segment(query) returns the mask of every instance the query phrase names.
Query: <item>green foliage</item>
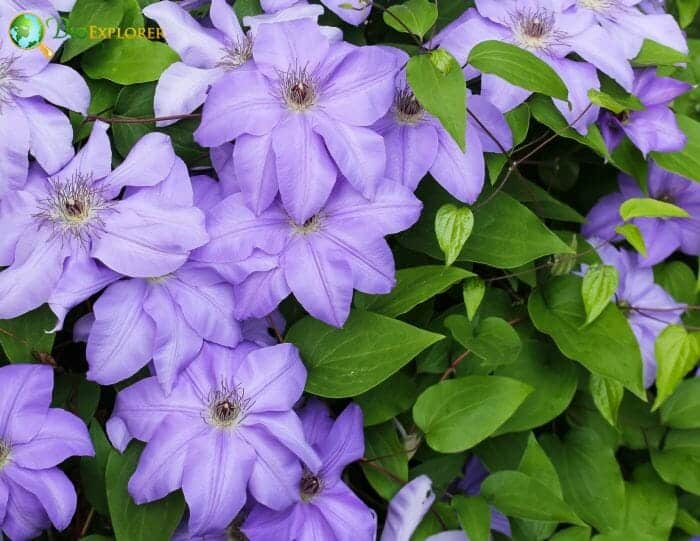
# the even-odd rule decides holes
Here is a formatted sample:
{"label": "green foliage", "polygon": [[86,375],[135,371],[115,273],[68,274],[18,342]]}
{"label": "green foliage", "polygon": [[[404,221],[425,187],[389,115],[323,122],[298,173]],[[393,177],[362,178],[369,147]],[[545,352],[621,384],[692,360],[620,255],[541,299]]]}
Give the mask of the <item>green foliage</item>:
{"label": "green foliage", "polygon": [[66,62],[103,41],[107,38],[98,29],[118,27],[124,16],[124,5],[122,0],[77,0],[67,20],[67,24],[71,37],[64,46],[61,61]]}
{"label": "green foliage", "polygon": [[401,4],[391,6],[383,13],[383,19],[386,25],[400,32],[409,32],[419,37],[423,37],[434,25],[438,16],[438,10],[436,5],[426,0],[409,0]]}
{"label": "green foliage", "polygon": [[443,338],[443,336],[420,329],[405,323],[370,312],[354,311],[342,329],[337,329],[310,317],[306,317],[295,324],[289,331],[287,339],[298,347],[308,369],[306,391],[320,396],[336,398],[355,396],[368,390],[384,381],[426,348]]}
{"label": "green foliage", "polygon": [[49,331],[56,325],[56,318],[47,305],[45,305],[26,314],[11,320],[0,320],[0,344],[9,361],[15,363],[28,363],[34,360],[43,360],[51,351],[54,342],[55,334]]}
{"label": "green foliage", "polygon": [[687,135],[687,142],[682,151],[671,153],[664,153],[652,152],[651,157],[663,168],[687,178],[700,182],[700,124],[699,122],[684,115],[676,114],[677,120],[680,129]]}
{"label": "green foliage", "polygon": [[605,265],[593,265],[587,269],[581,284],[581,292],[586,314],[586,319],[584,325],[588,325],[597,318],[610,302],[613,295],[617,290],[619,279],[617,270],[613,266]]}
{"label": "green foliage", "polygon": [[473,229],[474,221],[474,217],[472,211],[467,207],[463,207],[459,208],[451,204],[446,204],[438,209],[435,219],[435,231],[439,247],[445,255],[446,265],[449,266],[453,264],[462,250]]}

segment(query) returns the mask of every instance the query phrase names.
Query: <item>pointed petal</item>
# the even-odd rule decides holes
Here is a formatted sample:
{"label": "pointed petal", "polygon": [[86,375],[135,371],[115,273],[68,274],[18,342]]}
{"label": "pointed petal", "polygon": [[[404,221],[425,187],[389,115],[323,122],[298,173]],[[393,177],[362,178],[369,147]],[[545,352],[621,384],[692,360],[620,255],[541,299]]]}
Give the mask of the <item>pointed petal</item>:
{"label": "pointed petal", "polygon": [[380,541],[403,541],[410,538],[421,521],[430,508],[435,498],[430,478],[425,475],[420,475],[405,485],[391,500],[384,529]]}
{"label": "pointed petal", "polygon": [[279,72],[284,73],[291,69],[298,68],[304,68],[310,73],[315,72],[317,68],[323,61],[329,49],[329,40],[323,35],[315,21],[307,19],[280,22],[273,25],[269,24],[262,25],[257,31],[253,48],[253,56],[257,67],[270,77],[276,77]]}
{"label": "pointed petal", "polygon": [[245,38],[245,34],[242,29],[234,10],[225,0],[212,0],[210,10],[210,17],[215,27],[222,31],[229,39],[235,43]]}
{"label": "pointed petal", "polygon": [[594,89],[598,90],[600,86],[595,68],[590,64],[563,59],[556,59],[548,57],[548,62],[560,76],[566,85],[569,93],[570,108],[568,103],[557,99],[553,100],[556,106],[568,122],[581,134],[587,134],[589,126],[598,118],[600,107],[591,104],[588,94],[589,90]]}
{"label": "pointed petal", "polygon": [[268,134],[263,136],[242,135],[237,138],[233,153],[233,159],[237,181],[249,207],[258,215],[268,208],[277,195],[278,189],[274,154],[272,150],[272,136]]}
{"label": "pointed petal", "polygon": [[415,125],[402,125],[396,124],[391,127],[389,131],[383,134],[387,150],[386,155],[387,160],[386,177],[391,179],[413,190],[417,188],[419,182],[426,174],[434,162],[438,147],[438,138],[436,130],[431,124],[422,122]]}
{"label": "pointed petal", "polygon": [[[156,117],[160,117],[190,114],[204,103],[210,86],[220,78],[222,74],[221,70],[194,67],[181,62],[176,62],[167,68],[160,77],[157,84],[154,101],[154,111]],[[157,122],[158,127],[166,126],[176,123],[178,119]]]}
{"label": "pointed petal", "polygon": [[650,107],[642,111],[636,111],[631,114],[628,122],[623,125],[624,132],[645,156],[651,151],[668,152],[675,152],[683,149],[687,141],[686,135],[679,129],[674,113],[664,105]]}
{"label": "pointed petal", "polygon": [[206,437],[195,438],[190,444],[186,465],[184,470],[182,488],[190,511],[189,526],[190,531],[203,532],[226,528],[244,505],[246,498],[246,486],[253,470],[255,455],[252,449],[236,435],[236,431],[210,430]]}
{"label": "pointed petal", "polygon": [[5,105],[0,113],[0,197],[11,190],[20,189],[25,182],[28,170],[28,154],[30,147],[30,134],[29,123],[22,110],[18,106]]}
{"label": "pointed petal", "polygon": [[283,268],[277,267],[271,270],[252,273],[250,276],[235,286],[235,296],[236,300],[235,313],[237,318],[242,319],[264,317],[273,311],[291,292],[284,276]]}
{"label": "pointed petal", "polygon": [[569,38],[569,42],[576,53],[613,79],[624,88],[629,91],[633,88],[634,74],[621,43],[605,29],[598,25],[594,25],[584,32]]}
{"label": "pointed petal", "polygon": [[290,243],[282,257],[282,263],[286,280],[297,299],[311,315],[333,326],[342,327],[349,314],[353,291],[352,278],[352,271],[347,262],[338,254],[318,250],[310,240],[299,235]]}
{"label": "pointed petal", "polygon": [[112,167],[112,155],[111,144],[107,132],[109,128],[109,124],[101,121],[96,121],[93,125],[90,136],[84,145],[71,161],[55,175],[60,179],[68,179],[79,173],[86,174],[92,174],[93,179],[97,180],[102,179],[111,173]]}
{"label": "pointed petal", "polygon": [[50,63],[40,72],[28,78],[22,80],[18,86],[17,95],[24,97],[40,96],[55,105],[86,115],[90,100],[90,91],[87,85],[78,72],[67,66],[55,63]]}
{"label": "pointed petal", "polygon": [[459,200],[466,203],[473,203],[478,197],[482,190],[485,176],[484,161],[480,138],[474,129],[467,129],[466,138],[466,152],[463,152],[449,134],[444,129],[438,129],[438,140],[439,144],[436,158],[430,170],[431,175],[452,195]]}
{"label": "pointed petal", "polygon": [[[335,538],[339,541],[351,541],[355,539],[372,540],[376,539],[377,519],[376,513],[361,500],[342,482],[338,483],[328,489],[323,491],[318,499],[314,501],[314,505],[321,511],[335,534]],[[348,534],[353,531],[352,537]]]}
{"label": "pointed petal", "polygon": [[[478,134],[482,149],[485,152],[501,153],[503,147],[507,150],[511,149],[513,145],[513,137],[511,129],[502,113],[489,101],[483,97],[478,95],[473,95],[468,98],[468,130],[475,130]],[[467,153],[471,150],[467,148]]]}
{"label": "pointed petal", "polygon": [[95,321],[91,329],[86,352],[89,368],[87,375],[88,379],[106,385],[121,381],[136,373],[152,359],[155,328],[154,321],[143,311],[143,303],[146,297],[147,285],[146,281],[133,279],[118,282],[110,286],[101,296],[94,305]]}
{"label": "pointed petal", "polygon": [[278,125],[273,133],[273,147],[276,158],[276,167],[280,193],[285,208],[297,224],[302,224],[320,210],[330,194],[337,176],[336,167],[329,155],[323,140],[312,128],[312,121],[307,114],[290,114]]}
{"label": "pointed petal", "polygon": [[322,475],[333,480],[340,480],[343,470],[350,464],[362,458],[365,450],[363,428],[363,418],[362,411],[358,405],[353,403],[347,406],[345,410],[338,416],[327,438],[319,444],[319,453],[323,462]]}
{"label": "pointed petal", "polygon": [[[4,393],[0,393],[0,434],[7,438],[13,443],[24,443],[34,437],[40,429],[49,410],[53,386],[53,371],[49,366],[41,365],[11,364],[0,368],[0,379]],[[33,420],[30,427],[27,423],[28,419]]]}

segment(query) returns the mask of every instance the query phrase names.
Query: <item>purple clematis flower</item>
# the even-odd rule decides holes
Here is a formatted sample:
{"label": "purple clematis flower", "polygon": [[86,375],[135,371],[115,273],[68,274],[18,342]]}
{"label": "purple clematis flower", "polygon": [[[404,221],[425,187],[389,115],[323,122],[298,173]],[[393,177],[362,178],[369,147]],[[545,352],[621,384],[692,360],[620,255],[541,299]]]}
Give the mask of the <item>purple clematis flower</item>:
{"label": "purple clematis flower", "polygon": [[[685,305],[677,303],[662,287],[654,283],[653,269],[640,267],[637,253],[625,250],[619,250],[608,244],[599,245],[599,239],[589,239],[590,244],[598,246],[597,250],[604,264],[613,266],[618,270],[619,284],[613,300],[626,315],[631,328],[637,338],[641,351],[644,368],[644,382],[646,387],[650,387],[654,382],[656,374],[656,361],[654,347],[656,339],[663,329],[672,324],[681,323],[680,317],[685,310]],[[585,265],[581,268],[585,273]]]}
{"label": "purple clematis flower", "polygon": [[645,108],[640,111],[624,111],[617,115],[607,111],[602,112],[599,122],[606,145],[611,152],[619,145],[625,134],[645,156],[651,151],[673,152],[682,150],[686,143],[686,136],[678,126],[674,113],[668,106],[672,100],[691,89],[691,85],[669,77],[657,77],[655,68],[637,70],[632,93],[637,96]]}
{"label": "purple clematis flower", "polygon": [[583,235],[609,240],[622,240],[621,236],[616,233],[615,228],[623,223],[618,209],[627,199],[649,197],[673,204],[685,210],[689,216],[685,218],[636,218],[630,221],[638,227],[643,237],[648,257],[640,257],[639,262],[642,266],[652,266],[664,260],[678,249],[689,255],[700,255],[700,185],[696,183],[664,170],[653,162],[649,162],[648,189],[648,196],[643,193],[634,179],[624,174],[619,175],[619,183],[620,191],[605,196],[592,208],[582,229]]}
{"label": "purple clematis flower", "polygon": [[390,502],[386,520],[380,541],[409,541],[414,532],[432,505],[436,496],[432,489],[432,480],[425,475],[420,475],[402,487],[394,496]]}
{"label": "purple clematis flower", "polygon": [[[182,61],[174,63],[164,71],[157,84],[154,102],[154,111],[157,118],[191,113],[204,103],[210,86],[229,72],[240,69],[250,69],[252,54],[252,40],[242,29],[234,11],[225,0],[211,0],[210,17],[215,28],[207,28],[200,25],[185,9],[171,1],[165,0],[144,7],[143,12],[147,17],[156,21],[163,30],[167,42],[180,56]],[[158,126],[173,124],[177,119],[159,121]]]}
{"label": "purple clematis flower", "polygon": [[[468,97],[467,104],[469,110],[466,134],[466,151],[462,151],[440,122],[424,110],[407,85],[403,76],[395,93],[394,105],[387,115],[375,125],[375,129],[384,136],[387,152],[386,176],[414,190],[428,171],[449,192],[456,198],[467,203],[474,202],[482,190],[485,173],[483,152],[502,152],[501,148],[508,150],[513,146],[512,133],[501,112],[481,96],[473,95]],[[482,125],[496,138],[498,143],[483,129]]]}
{"label": "purple clematis flower", "polygon": [[250,541],[265,541],[276,538],[285,539],[322,539],[326,541],[375,541],[377,525],[375,513],[358,498],[341,479],[342,472],[347,465],[360,459],[364,452],[364,442],[361,409],[355,404],[350,404],[334,422],[327,407],[320,401],[315,399],[308,402],[300,412],[306,438],[317,452],[322,463],[317,473],[304,470],[296,495],[296,502],[285,510],[272,510],[260,504],[253,507],[242,529]]}
{"label": "purple clematis flower", "polygon": [[[169,137],[159,133],[148,134],[137,143],[120,166],[111,171],[111,150],[106,124],[97,122],[86,144],[70,163],[54,175],[48,175],[37,166],[33,166],[24,187],[7,195],[0,203],[0,217],[4,230],[0,240],[0,265],[9,266],[0,273],[0,318],[13,318],[48,302],[59,319],[58,328],[69,309],[123,275],[142,278],[159,277],[173,272],[185,263],[191,250],[208,242],[203,213],[188,201],[175,201],[165,194],[172,183],[188,178],[186,166],[174,153]],[[122,199],[116,198],[126,186]]]}
{"label": "purple clematis flower", "polygon": [[[631,67],[625,58],[620,64],[610,64],[615,46],[615,40],[602,44],[579,38],[595,24],[592,17],[581,16],[581,12],[577,11],[572,0],[476,0],[476,12],[470,11],[438,34],[431,45],[439,45],[452,53],[461,64],[466,63],[471,49],[478,43],[488,40],[497,40],[511,43],[531,52],[549,64],[560,76],[568,88],[571,108],[567,102],[555,99],[554,103],[565,118],[581,133],[586,133],[589,125],[598,117],[598,106],[591,106],[587,91],[600,87],[595,67],[611,76],[626,88],[631,88],[633,76]],[[495,75],[483,74],[481,78],[481,94],[502,111],[506,112],[514,108],[530,96],[531,92],[513,85]],[[588,62],[576,62],[565,57],[573,51]],[[472,70],[467,70],[467,77],[477,74]]]}
{"label": "purple clematis flower", "polygon": [[[38,49],[23,50],[16,46],[6,34],[14,17],[23,12],[31,12],[45,20],[58,15],[51,5],[44,1],[26,0],[0,5],[0,26],[4,35],[0,39],[0,197],[11,190],[20,189],[25,181],[29,165],[28,154],[32,154],[43,168],[50,173],[55,173],[75,155],[72,145],[73,131],[67,116],[55,106],[63,107],[86,115],[90,99],[90,92],[82,77],[74,70],[61,64],[53,63]],[[53,38],[53,32],[47,32],[42,45],[55,52],[64,40]]]}
{"label": "purple clematis flower", "polygon": [[302,471],[299,459],[312,471],[317,472],[321,464],[315,452],[305,441],[301,422],[292,408],[301,395],[305,384],[306,371],[297,351],[290,343],[261,349],[249,343],[230,349],[206,343],[196,360],[185,369],[170,395],[166,396],[155,377],[146,378],[119,392],[112,418],[107,423],[108,434],[115,447],[123,451],[132,437],[147,442],[136,470],[129,482],[129,492],[138,504],[160,499],[181,487],[189,508],[189,531],[190,535],[217,534],[228,526],[245,503],[247,489],[256,501],[272,509],[282,509],[294,503]]}
{"label": "purple clematis flower", "polygon": [[[103,385],[112,384],[125,379],[136,373],[152,359],[156,376],[166,392],[171,391],[178,375],[198,354],[205,340],[232,348],[241,340],[241,329],[233,314],[233,288],[213,270],[201,264],[189,261],[171,273],[159,277],[125,279],[110,285],[95,303],[87,339],[88,378]],[[193,205],[193,189],[188,176],[184,174],[168,182],[167,190],[161,188],[161,197],[180,205]],[[201,193],[216,182],[207,177],[195,177],[192,181]],[[78,334],[83,335],[85,330],[81,327]]]}
{"label": "purple clematis flower", "polygon": [[292,292],[311,315],[329,324],[339,327],[343,325],[349,313],[353,289],[375,294],[390,292],[394,284],[394,258],[383,236],[408,229],[419,217],[421,204],[408,189],[387,179],[379,185],[374,201],[367,201],[345,181],[341,180],[320,211],[304,222],[294,220],[278,201],[257,217],[246,207],[240,194],[231,195],[209,212],[207,222],[212,241],[193,255],[194,259],[215,264],[217,269],[228,265],[234,269],[247,268],[238,278],[234,272],[226,273],[236,284],[236,309],[239,319],[265,316]]}
{"label": "purple clematis flower", "polygon": [[94,456],[94,450],[86,427],[80,419],[67,411],[50,407],[53,385],[53,371],[51,367],[38,365],[8,365],[0,368],[0,468],[0,531],[14,541],[32,540],[52,524],[59,530],[66,529],[75,513],[77,499],[75,489],[66,475],[56,466],[71,456]]}
{"label": "purple clematis flower", "polygon": [[[368,18],[371,11],[371,2],[363,0],[353,0],[349,1],[337,0],[322,0],[322,4],[335,14],[342,20],[348,23],[356,26],[362,23]],[[306,0],[261,0],[261,6],[266,13],[275,13],[289,8],[294,6],[307,5]]]}
{"label": "purple clematis flower", "polygon": [[194,137],[203,146],[215,147],[235,139],[234,162],[239,183],[250,207],[259,213],[273,201],[279,189],[284,206],[297,223],[304,223],[321,209],[335,185],[338,170],[367,197],[373,197],[384,174],[386,158],[383,139],[369,127],[386,113],[393,101],[393,79],[399,67],[396,55],[381,47],[355,47],[345,43],[331,42],[313,21],[303,19],[264,25],[258,29],[253,47],[253,56],[257,69],[229,73],[212,87],[204,105],[202,122]]}
{"label": "purple clematis flower", "polygon": [[578,0],[577,5],[581,11],[592,15],[600,26],[592,33],[582,36],[583,39],[596,40],[600,41],[590,44],[604,51],[608,50],[608,46],[614,43],[616,47],[607,54],[618,54],[616,49],[621,48],[626,59],[631,59],[637,56],[645,39],[649,39],[684,53],[688,53],[688,46],[684,35],[677,22],[671,15],[663,13],[663,3],[656,0]]}

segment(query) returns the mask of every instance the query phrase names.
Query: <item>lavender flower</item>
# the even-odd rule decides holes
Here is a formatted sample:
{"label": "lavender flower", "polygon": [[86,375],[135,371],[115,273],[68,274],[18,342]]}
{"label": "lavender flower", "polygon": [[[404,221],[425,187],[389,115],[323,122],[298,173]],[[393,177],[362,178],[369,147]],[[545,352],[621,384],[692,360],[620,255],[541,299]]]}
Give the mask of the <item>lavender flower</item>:
{"label": "lavender flower", "polygon": [[436,497],[432,489],[432,480],[425,475],[421,475],[409,482],[396,493],[390,502],[387,517],[380,541],[409,541],[414,532],[432,505]]}
{"label": "lavender flower", "polygon": [[[554,99],[555,104],[562,114],[581,133],[587,133],[588,126],[598,117],[598,108],[592,105],[587,95],[590,89],[600,87],[595,67],[611,76],[626,88],[631,87],[633,77],[631,65],[622,55],[615,55],[615,40],[602,43],[578,38],[595,24],[591,17],[582,17],[570,1],[550,0],[477,0],[476,5],[477,13],[470,11],[440,33],[430,45],[439,45],[452,53],[460,63],[465,64],[473,46],[485,40],[499,40],[509,42],[531,52],[549,64],[559,75],[567,86],[572,107],[566,102]],[[529,97],[530,91],[517,87],[494,75],[484,73],[481,78],[481,94],[502,111],[509,111]],[[565,58],[573,51],[588,62],[577,62]],[[476,72],[467,70],[467,76],[474,76]],[[623,58],[618,62],[612,63],[617,58]]]}
{"label": "lavender flower", "polygon": [[[414,190],[428,171],[452,195],[463,202],[472,203],[479,195],[483,186],[485,170],[483,152],[501,152],[501,148],[510,149],[513,144],[512,133],[501,112],[481,96],[473,95],[468,97],[467,103],[469,111],[466,135],[466,151],[462,151],[439,121],[424,110],[406,84],[404,76],[395,93],[394,105],[387,115],[375,125],[375,129],[384,136],[387,150],[387,161],[386,176]],[[491,135],[498,139],[498,144],[492,139]],[[482,129],[483,124],[489,133]]]}
{"label": "lavender flower", "polygon": [[386,157],[382,138],[368,127],[386,113],[393,101],[393,78],[399,67],[395,55],[380,47],[355,47],[342,43],[331,42],[312,21],[303,19],[264,25],[259,28],[253,47],[253,57],[258,69],[231,72],[213,86],[204,106],[202,122],[194,137],[203,146],[217,146],[237,138],[234,159],[238,181],[252,209],[259,213],[274,200],[278,188],[285,207],[297,223],[304,223],[320,210],[334,187],[338,168],[356,188],[369,197],[373,196],[384,173]]}
{"label": "lavender flower", "polygon": [[620,191],[605,196],[591,209],[582,230],[584,235],[609,240],[622,240],[621,236],[616,233],[615,228],[623,223],[619,211],[620,205],[630,198],[649,197],[673,204],[687,211],[688,218],[636,218],[630,221],[638,227],[643,237],[648,257],[640,257],[639,262],[642,266],[652,266],[662,261],[678,249],[689,255],[700,255],[700,186],[696,183],[664,170],[653,162],[649,162],[648,195],[644,194],[634,179],[622,173],[619,178]]}
{"label": "lavender flower", "polygon": [[294,346],[288,343],[262,349],[246,342],[233,350],[206,343],[197,359],[185,369],[170,395],[166,396],[155,377],[146,378],[120,392],[106,430],[116,448],[123,450],[133,436],[147,443],[136,470],[129,482],[129,492],[138,504],[157,500],[182,487],[189,509],[189,531],[191,535],[217,534],[227,527],[246,502],[246,488],[258,502],[272,509],[283,509],[294,502],[302,472],[299,459],[311,470],[317,472],[321,463],[315,453],[305,441],[301,421],[291,409],[302,394],[307,373]]}
{"label": "lavender flower", "polygon": [[346,182],[341,180],[322,209],[307,220],[300,222],[291,217],[280,203],[276,202],[257,217],[246,207],[240,194],[231,195],[210,211],[207,221],[212,242],[195,253],[195,259],[214,264],[219,268],[231,265],[230,279],[236,283],[236,312],[239,319],[265,316],[292,292],[311,315],[332,325],[341,327],[349,314],[353,288],[375,294],[390,292],[394,284],[394,264],[392,254],[383,236],[407,229],[417,220],[421,209],[421,203],[403,186],[388,180],[380,183],[374,201],[366,200]]}
{"label": "lavender flower", "polygon": [[675,19],[670,15],[663,13],[663,3],[656,0],[578,0],[577,5],[582,12],[593,16],[600,26],[595,32],[584,35],[581,39],[596,40],[591,44],[604,52],[613,42],[617,47],[609,51],[610,55],[617,54],[617,48],[621,48],[625,59],[630,59],[636,57],[640,50],[645,39],[652,40],[684,53],[688,53],[688,47],[684,35]]}
{"label": "lavender flower", "polygon": [[295,504],[283,510],[273,510],[259,504],[254,507],[241,529],[251,541],[266,541],[273,538],[288,539],[322,539],[326,541],[374,541],[376,534],[376,515],[348,487],[340,478],[346,466],[362,457],[364,450],[364,442],[361,409],[355,404],[349,405],[334,422],[327,407],[320,400],[310,400],[300,413],[306,439],[318,454],[321,460],[321,466],[317,474],[305,469],[296,493]]}
{"label": "lavender flower", "polygon": [[667,77],[657,77],[654,68],[636,70],[632,93],[638,97],[645,108],[640,111],[624,111],[618,115],[607,111],[602,113],[599,122],[607,147],[612,152],[619,144],[625,134],[640,149],[645,156],[651,151],[672,152],[681,150],[686,145],[686,136],[678,127],[674,113],[668,106],[672,100],[691,89],[689,84]]}
{"label": "lavender flower", "polygon": [[[148,134],[137,143],[120,166],[111,171],[111,149],[106,124],[97,122],[94,127],[91,137],[74,159],[55,175],[48,175],[37,166],[33,166],[24,187],[7,195],[0,203],[0,220],[4,226],[0,242],[0,265],[8,266],[0,275],[0,318],[13,318],[48,302],[59,318],[58,328],[69,309],[123,275],[144,278],[164,276],[179,268],[187,259],[190,251],[208,241],[202,212],[192,206],[191,200],[176,200],[167,195],[170,186],[188,179],[186,165],[175,156],[169,137],[159,133]],[[126,186],[123,199],[116,199]]]}
{"label": "lavender flower", "polygon": [[[632,330],[637,338],[642,356],[645,387],[651,386],[655,380],[656,370],[656,361],[654,347],[656,339],[663,329],[669,325],[682,322],[680,318],[685,309],[685,305],[679,304],[660,286],[654,283],[653,269],[640,267],[636,252],[616,249],[612,246],[605,244],[596,248],[604,264],[613,266],[618,270],[619,284],[613,300],[625,314]],[[597,238],[588,241],[593,245],[601,244]]]}
{"label": "lavender flower", "polygon": [[0,516],[0,531],[14,541],[32,540],[52,524],[60,531],[69,525],[76,508],[76,492],[69,478],[56,466],[71,456],[94,456],[94,450],[85,425],[79,418],[61,409],[50,408],[53,385],[53,371],[51,367],[36,365],[8,365],[0,368],[0,478],[0,494],[2,498],[2,512]]}
{"label": "lavender flower", "polygon": [[[353,0],[349,1],[339,0],[322,0],[322,4],[338,16],[342,20],[353,25],[358,25],[364,22],[368,18],[371,11],[371,1],[367,0]],[[307,5],[306,0],[261,0],[261,5],[265,12],[270,13],[275,13],[289,8],[295,6]]]}
{"label": "lavender flower", "polygon": [[[68,118],[54,104],[86,115],[90,99],[89,89],[80,75],[67,66],[51,62],[38,48],[25,50],[15,46],[7,35],[7,31],[13,18],[24,11],[30,11],[45,20],[50,17],[59,17],[52,6],[44,1],[11,2],[0,6],[0,27],[4,33],[0,40],[0,198],[10,190],[20,189],[26,180],[28,168],[28,153],[32,154],[46,171],[53,174],[66,164],[74,155],[72,144],[73,132]],[[56,51],[63,40],[53,38],[53,33],[47,32],[42,44],[52,51]]]}

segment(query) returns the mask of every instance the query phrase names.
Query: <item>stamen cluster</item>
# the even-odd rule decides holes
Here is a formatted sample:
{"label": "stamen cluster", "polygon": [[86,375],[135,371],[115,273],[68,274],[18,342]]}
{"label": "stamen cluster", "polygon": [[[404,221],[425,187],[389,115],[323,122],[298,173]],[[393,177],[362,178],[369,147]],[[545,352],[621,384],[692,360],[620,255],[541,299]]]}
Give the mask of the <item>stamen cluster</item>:
{"label": "stamen cluster", "polygon": [[534,51],[543,51],[547,52],[552,46],[562,44],[566,38],[566,34],[556,29],[556,17],[555,13],[544,8],[520,10],[511,15],[511,19],[515,41],[522,47]]}
{"label": "stamen cluster", "polygon": [[404,88],[397,91],[396,94],[394,105],[397,120],[401,123],[408,124],[415,124],[422,120],[424,113],[424,109],[418,101],[412,91],[408,88]]}
{"label": "stamen cluster", "polygon": [[211,392],[208,398],[209,405],[205,414],[204,419],[210,425],[220,428],[228,428],[238,424],[244,419],[252,404],[251,398],[245,398],[245,390],[239,385],[231,388],[226,382],[222,382],[221,387]]}
{"label": "stamen cluster", "polygon": [[284,73],[280,74],[279,78],[280,90],[283,98],[288,108],[294,111],[303,111],[309,109],[315,102],[317,95],[316,89],[317,83],[312,74],[305,68],[295,67]]}
{"label": "stamen cluster", "polygon": [[217,65],[222,68],[229,71],[238,68],[252,58],[253,50],[253,42],[246,35],[233,43],[232,47],[223,48],[222,56]]}

